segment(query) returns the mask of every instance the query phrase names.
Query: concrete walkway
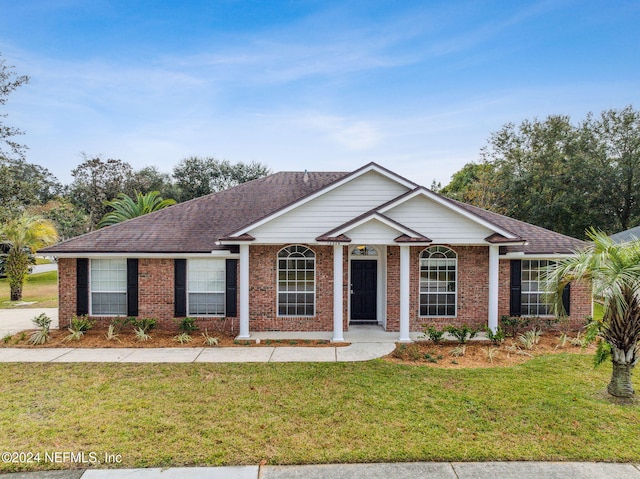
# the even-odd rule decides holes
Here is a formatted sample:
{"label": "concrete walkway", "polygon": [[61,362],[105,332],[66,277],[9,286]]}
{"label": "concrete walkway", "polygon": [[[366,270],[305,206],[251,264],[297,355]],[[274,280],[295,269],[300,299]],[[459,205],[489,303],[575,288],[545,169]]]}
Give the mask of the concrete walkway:
{"label": "concrete walkway", "polygon": [[100,362],[107,363],[224,363],[235,362],[239,363],[258,362],[347,362],[366,361],[387,355],[395,349],[394,343],[356,343],[349,346],[335,347],[259,347],[183,348],[0,348],[0,363],[33,362],[73,363],[81,362],[92,363]]}
{"label": "concrete walkway", "polygon": [[129,478],[152,479],[355,479],[414,479],[418,478],[439,479],[599,479],[607,478],[624,479],[640,479],[640,468],[631,464],[598,463],[499,462],[487,463],[414,463],[317,465],[303,466],[251,466],[200,468],[134,469],[100,469],[65,471],[52,471],[33,473],[19,473],[0,475],[9,479],[106,479]]}
{"label": "concrete walkway", "polygon": [[12,335],[21,331],[35,329],[32,319],[42,313],[47,314],[52,320],[51,329],[58,329],[58,308],[13,308],[11,309],[0,309],[0,339],[10,334]]}

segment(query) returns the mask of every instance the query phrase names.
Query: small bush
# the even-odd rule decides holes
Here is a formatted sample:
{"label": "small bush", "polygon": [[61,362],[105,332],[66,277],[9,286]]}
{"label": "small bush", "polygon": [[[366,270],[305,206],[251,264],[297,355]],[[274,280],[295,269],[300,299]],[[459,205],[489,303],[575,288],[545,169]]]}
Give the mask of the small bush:
{"label": "small bush", "polygon": [[129,324],[131,324],[134,330],[140,329],[146,333],[156,328],[157,324],[157,319],[153,318],[142,318],[130,317],[125,321]]}
{"label": "small bush", "polygon": [[435,344],[439,344],[442,340],[446,331],[444,330],[437,330],[434,326],[430,325],[431,326],[424,325],[423,333],[426,338],[430,340]]}
{"label": "small bush", "polygon": [[83,337],[86,332],[95,326],[95,322],[90,320],[85,316],[79,316],[81,317],[74,316],[71,320],[69,329],[67,330],[71,333],[62,340],[65,341],[69,341],[73,340],[78,341]]}
{"label": "small bush", "polygon": [[466,325],[460,327],[456,327],[452,325],[447,327],[446,331],[450,334],[455,337],[460,344],[465,344],[468,340],[473,338],[477,335],[477,331],[473,329]]}
{"label": "small bush", "polygon": [[518,339],[524,346],[528,350],[532,350],[538,344],[540,339],[541,331],[535,328],[534,329],[526,332],[526,333],[519,335]]}
{"label": "small bush", "polygon": [[504,342],[505,338],[505,333],[501,326],[498,326],[495,333],[489,327],[485,327],[486,336],[494,345],[498,345]]}
{"label": "small bush", "polygon": [[461,345],[455,348],[450,351],[450,355],[457,357],[465,356],[466,352],[466,346],[465,344],[461,344]]}
{"label": "small bush", "polygon": [[195,323],[197,318],[191,317],[186,317],[179,320],[179,330],[183,333],[189,334],[198,330],[199,328]]}
{"label": "small bush", "polygon": [[503,326],[509,337],[516,338],[522,329],[528,326],[530,322],[530,318],[526,318],[518,316],[502,316],[501,319],[502,326]]}

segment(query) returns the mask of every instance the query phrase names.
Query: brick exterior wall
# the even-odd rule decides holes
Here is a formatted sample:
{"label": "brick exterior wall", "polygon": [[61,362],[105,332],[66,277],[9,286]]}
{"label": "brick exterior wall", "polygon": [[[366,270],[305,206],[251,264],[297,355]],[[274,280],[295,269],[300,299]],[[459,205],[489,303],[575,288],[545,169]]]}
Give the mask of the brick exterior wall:
{"label": "brick exterior wall", "polygon": [[[333,246],[309,245],[316,255],[316,314],[312,317],[277,317],[277,254],[284,245],[257,245],[250,247],[250,331],[333,331]],[[447,325],[467,325],[478,328],[486,325],[488,313],[488,247],[464,246],[451,247],[458,254],[458,306],[456,318],[419,318],[419,299],[420,255],[425,247],[411,246],[410,251],[410,331],[421,331],[424,324]],[[178,325],[174,319],[174,263],[172,259],[152,258],[140,258],[139,263],[139,317],[158,318],[161,327],[176,330]],[[399,331],[400,301],[400,246],[388,246],[386,256],[386,310],[388,331]],[[61,328],[67,327],[76,310],[76,258],[60,258],[58,263],[59,277],[59,315]],[[573,284],[571,291],[571,327],[582,326],[585,317],[592,314],[589,284]],[[509,315],[510,277],[510,262],[502,259],[499,266],[499,316]],[[201,329],[207,328],[211,331],[225,330],[236,334],[239,330],[239,318],[200,318],[198,322]],[[343,247],[343,280],[343,329],[348,331],[349,279],[350,260],[347,247]],[[113,318],[93,318],[106,325]]]}
{"label": "brick exterior wall", "polygon": [[[591,284],[587,282],[571,283],[570,300],[570,315],[568,319],[570,328],[574,329],[578,329],[584,325],[586,316],[592,316],[592,307]],[[501,286],[499,293],[499,303],[498,312],[499,318],[510,315],[510,260],[500,260],[499,271],[499,282]]]}

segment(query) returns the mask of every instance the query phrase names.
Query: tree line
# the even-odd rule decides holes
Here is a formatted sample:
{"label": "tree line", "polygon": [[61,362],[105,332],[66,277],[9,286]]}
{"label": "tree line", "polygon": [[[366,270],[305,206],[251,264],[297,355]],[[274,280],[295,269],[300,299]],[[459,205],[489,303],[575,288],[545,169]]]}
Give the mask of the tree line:
{"label": "tree line", "polygon": [[22,158],[8,158],[0,155],[0,222],[6,222],[22,214],[25,210],[51,220],[56,226],[61,237],[68,238],[96,229],[103,217],[114,209],[113,201],[124,195],[135,199],[137,194],[146,195],[154,191],[162,198],[183,202],[270,174],[270,169],[265,165],[257,162],[245,163],[235,163],[210,157],[189,157],[182,160],[173,169],[172,174],[164,173],[154,166],[148,166],[137,170],[124,160],[83,155],[84,161],[71,171],[73,181],[68,185],[64,185],[46,168],[28,162]]}
{"label": "tree line", "polygon": [[578,238],[585,238],[586,231],[592,227],[610,234],[640,225],[640,112],[627,105],[627,108],[606,110],[598,115],[590,114],[582,121],[575,123],[566,115],[551,115],[543,120],[526,120],[517,125],[510,122],[491,135],[486,145],[480,152],[479,161],[469,163],[453,175],[450,183],[443,188],[432,184],[443,195],[558,232]]}

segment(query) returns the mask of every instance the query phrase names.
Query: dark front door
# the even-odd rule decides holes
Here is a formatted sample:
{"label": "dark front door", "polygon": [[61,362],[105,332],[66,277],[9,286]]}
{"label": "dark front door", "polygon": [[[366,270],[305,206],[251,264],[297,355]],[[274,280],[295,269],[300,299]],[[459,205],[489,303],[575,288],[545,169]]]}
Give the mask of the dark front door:
{"label": "dark front door", "polygon": [[351,262],[351,313],[350,318],[352,322],[377,322],[377,261],[373,260],[359,260]]}

